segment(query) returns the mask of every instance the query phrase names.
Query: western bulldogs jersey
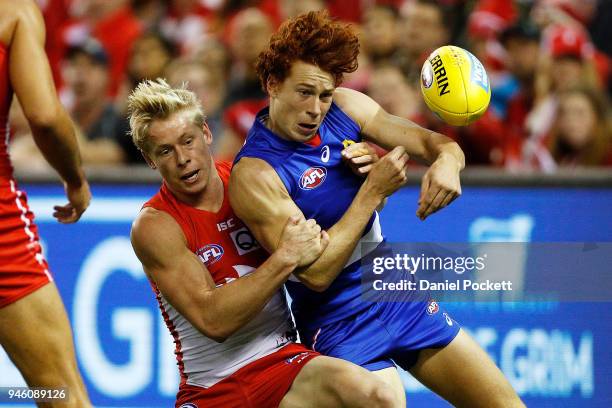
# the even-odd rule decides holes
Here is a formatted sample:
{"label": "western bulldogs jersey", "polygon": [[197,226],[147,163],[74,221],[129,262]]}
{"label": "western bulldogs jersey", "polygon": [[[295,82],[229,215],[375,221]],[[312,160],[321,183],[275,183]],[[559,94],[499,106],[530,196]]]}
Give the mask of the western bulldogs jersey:
{"label": "western bulldogs jersey", "polygon": [[[283,139],[276,135],[264,125],[268,112],[267,108],[259,113],[248,135],[244,146],[237,156],[235,162],[244,157],[252,157],[264,160],[275,169],[291,197],[307,218],[314,218],[323,229],[328,229],[338,222],[348,208],[364,180],[352,172],[349,167],[342,162],[341,151],[349,144],[361,141],[359,126],[333,102],[320,127],[319,131],[320,143],[316,146]],[[290,281],[286,285],[293,301],[292,307],[298,326],[317,326],[339,320],[354,314],[369,305],[360,298],[361,268],[360,259],[367,254],[361,253],[362,242],[378,243],[383,241],[376,211],[372,216],[361,239],[343,271],[326,291],[320,293],[309,290],[300,282]],[[372,248],[376,245],[367,245]]]}
{"label": "western bulldogs jersey", "polygon": [[[196,329],[169,304],[161,292],[153,284],[163,317],[175,341],[177,361],[182,379],[181,385],[187,384],[207,388],[217,383],[251,362],[275,352],[281,347],[296,339],[296,335],[283,290],[279,290],[256,317],[222,343],[209,339]],[[187,240],[189,249],[198,257],[208,270],[217,286],[221,286],[251,272],[264,262],[268,255],[255,240],[248,229],[234,214],[229,203],[229,195],[227,189],[231,163],[218,161],[215,165],[224,185],[224,195],[222,207],[216,213],[197,209],[178,200],[164,184],[156,195],[144,205],[167,213],[173,217],[180,226]]]}

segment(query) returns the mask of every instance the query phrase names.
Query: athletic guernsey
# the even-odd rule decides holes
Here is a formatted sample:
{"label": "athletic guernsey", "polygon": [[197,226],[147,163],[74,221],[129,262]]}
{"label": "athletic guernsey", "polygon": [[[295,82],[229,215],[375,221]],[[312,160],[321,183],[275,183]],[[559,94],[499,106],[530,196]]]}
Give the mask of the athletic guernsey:
{"label": "athletic guernsey", "polygon": [[[169,330],[174,338],[177,360],[182,380],[181,389],[186,385],[208,388],[222,381],[250,363],[275,352],[297,338],[283,290],[279,290],[260,313],[247,324],[223,342],[219,343],[205,336],[191,325],[189,321],[172,307],[152,282],[161,311]],[[214,163],[224,186],[223,204],[217,213],[197,209],[178,200],[164,184],[156,195],[144,205],[167,213],[175,219],[185,235],[189,248],[205,265],[217,286],[228,283],[255,270],[268,256],[241,221],[235,216],[229,204],[228,183],[231,166],[230,162]]]}
{"label": "athletic guernsey", "polygon": [[[314,292],[296,280],[285,284],[292,298],[292,306],[301,339],[306,345],[323,354],[347,360],[373,371],[393,366],[395,362],[407,370],[415,362],[419,349],[446,346],[456,335],[460,327],[429,296],[428,292],[414,291],[406,294],[396,302],[374,302],[361,291],[366,290],[370,296],[372,288],[365,284],[362,288],[362,277],[369,275],[362,265],[368,265],[367,255],[392,254],[390,246],[384,243],[377,212],[374,212],[350,259],[328,289],[322,292]],[[267,107],[258,114],[242,149],[236,157],[235,163],[244,157],[258,158],[267,162],[278,174],[290,196],[306,217],[315,219],[323,229],[328,229],[338,222],[351,204],[364,179],[354,174],[342,160],[341,153],[345,146],[361,141],[360,127],[333,102],[314,139],[321,143],[303,143],[286,140],[275,134],[265,126],[269,113]]]}
{"label": "athletic guernsey", "polygon": [[[269,130],[264,124],[268,114],[267,108],[259,113],[248,135],[246,143],[235,159],[236,163],[243,157],[253,157],[263,159],[275,169],[291,197],[307,218],[314,218],[323,229],[328,229],[338,222],[350,205],[364,179],[356,175],[342,161],[341,152],[346,145],[361,141],[358,125],[335,104],[333,102],[319,129],[320,144],[316,146],[282,139]],[[362,243],[369,242],[377,243],[383,241],[377,212],[372,216],[359,243],[344,269],[328,289],[321,293],[309,290],[303,284],[293,281],[287,283],[287,288],[292,299],[292,309],[299,325],[305,324],[315,326],[343,319],[369,306],[361,298],[361,258],[367,255],[361,253]],[[373,249],[376,245],[367,245]]]}
{"label": "athletic guernsey", "polygon": [[12,179],[13,171],[8,152],[8,148],[10,135],[9,120],[9,112],[13,95],[13,90],[10,83],[9,70],[9,50],[5,45],[0,43],[0,137],[0,180],[4,181]]}
{"label": "athletic guernsey", "polygon": [[42,252],[37,229],[34,223],[34,216],[28,206],[25,192],[19,190],[18,184],[13,178],[13,169],[8,152],[9,138],[10,140],[9,114],[13,93],[9,75],[9,48],[0,42],[0,307],[6,306],[24,297],[53,280]]}

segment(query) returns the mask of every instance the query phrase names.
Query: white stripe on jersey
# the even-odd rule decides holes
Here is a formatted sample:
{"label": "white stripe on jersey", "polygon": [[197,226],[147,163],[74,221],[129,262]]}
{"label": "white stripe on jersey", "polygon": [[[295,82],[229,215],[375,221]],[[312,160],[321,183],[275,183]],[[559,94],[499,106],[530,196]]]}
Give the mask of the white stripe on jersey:
{"label": "white stripe on jersey", "polygon": [[[15,201],[17,208],[21,211],[20,218],[24,225],[24,231],[28,237],[29,241],[27,245],[28,250],[35,246],[41,246],[35,235],[31,230],[30,227],[32,223],[28,217],[27,219],[27,213],[28,209],[22,205],[20,198],[22,197],[23,193],[22,191],[16,189],[15,181],[11,179],[10,184],[11,191],[15,196]],[[36,252],[35,258],[40,265],[44,267],[44,258],[41,252]],[[44,271],[50,281],[53,281],[53,279],[46,267]]]}
{"label": "white stripe on jersey", "polygon": [[167,324],[172,326],[178,335],[178,352],[182,353],[183,373],[186,377],[186,384],[208,388],[221,381],[249,363],[268,355],[274,352],[291,341],[287,336],[295,331],[283,291],[278,291],[259,314],[252,320],[221,344],[205,336],[195,328],[167,302],[161,293],[158,298],[161,307],[166,313],[169,320]]}

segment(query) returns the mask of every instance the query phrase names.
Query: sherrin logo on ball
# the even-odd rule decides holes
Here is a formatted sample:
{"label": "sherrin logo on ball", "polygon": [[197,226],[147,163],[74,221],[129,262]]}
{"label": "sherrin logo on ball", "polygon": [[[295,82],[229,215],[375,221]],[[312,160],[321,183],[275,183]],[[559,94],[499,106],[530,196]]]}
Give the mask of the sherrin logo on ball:
{"label": "sherrin logo on ball", "polygon": [[490,101],[491,95],[490,83],[484,67],[476,57],[466,50],[455,46],[443,46],[434,51],[426,60],[421,70],[421,90],[425,101],[430,110],[434,112],[440,119],[454,126],[462,126],[470,124],[479,118],[485,113]]}

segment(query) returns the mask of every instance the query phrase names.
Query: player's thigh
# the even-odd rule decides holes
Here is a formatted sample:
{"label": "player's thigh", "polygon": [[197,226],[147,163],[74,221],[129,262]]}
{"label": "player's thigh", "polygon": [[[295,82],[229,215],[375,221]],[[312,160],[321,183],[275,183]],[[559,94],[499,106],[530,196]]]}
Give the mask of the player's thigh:
{"label": "player's thigh", "polygon": [[0,309],[0,342],[7,353],[30,385],[53,385],[49,383],[61,383],[72,386],[78,379],[76,364],[70,327],[64,307],[56,287],[53,283],[49,283],[19,300]]}
{"label": "player's thigh", "polygon": [[310,408],[365,407],[399,407],[394,398],[393,392],[386,384],[371,373],[363,368],[343,360],[324,356],[320,356],[309,361],[296,377],[292,385],[279,406],[281,408]]}
{"label": "player's thigh", "polygon": [[452,342],[442,349],[428,349],[422,350],[416,363],[409,371],[426,386],[457,407],[484,408],[507,407],[525,407],[503,374],[486,353],[468,334],[461,330]]}
{"label": "player's thigh", "polygon": [[381,370],[373,371],[372,373],[389,385],[393,391],[397,399],[402,407],[406,407],[406,396],[404,387],[397,368],[393,367],[389,367]]}

